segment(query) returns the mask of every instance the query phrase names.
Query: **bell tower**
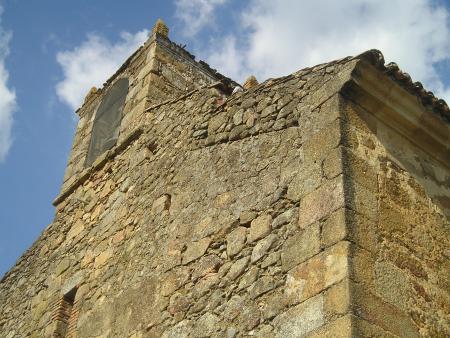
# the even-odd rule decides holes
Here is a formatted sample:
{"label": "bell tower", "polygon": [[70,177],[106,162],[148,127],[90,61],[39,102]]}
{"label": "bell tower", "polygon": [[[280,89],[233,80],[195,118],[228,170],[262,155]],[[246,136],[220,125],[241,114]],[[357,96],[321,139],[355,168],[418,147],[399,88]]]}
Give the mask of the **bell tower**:
{"label": "bell tower", "polygon": [[79,120],[60,195],[54,201],[55,207],[67,196],[87,173],[97,160],[100,162],[107,156],[107,152],[138,129],[148,108],[182,96],[197,88],[213,84],[221,94],[230,94],[238,84],[209,67],[205,62],[195,60],[195,57],[182,47],[169,39],[169,27],[159,18],[154,26],[148,39],[140,48],[127,59],[114,75],[105,82],[103,88],[98,89],[94,87],[88,92],[83,104],[77,111]]}

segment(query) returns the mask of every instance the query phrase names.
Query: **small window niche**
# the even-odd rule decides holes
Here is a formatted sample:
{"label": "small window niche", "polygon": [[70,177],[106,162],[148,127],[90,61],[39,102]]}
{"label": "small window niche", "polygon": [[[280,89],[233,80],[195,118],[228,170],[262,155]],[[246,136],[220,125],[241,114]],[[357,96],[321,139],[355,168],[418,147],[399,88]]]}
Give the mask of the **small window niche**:
{"label": "small window niche", "polygon": [[64,338],[74,338],[75,336],[76,327],[78,316],[78,309],[76,297],[77,289],[77,286],[65,294],[58,302],[53,317],[54,322],[55,320],[55,331],[53,337]]}
{"label": "small window niche", "polygon": [[87,168],[95,161],[98,156],[115,146],[119,135],[120,125],[122,118],[125,101],[128,90],[129,82],[127,78],[123,78],[116,81],[112,87],[107,92],[101,102],[96,112],[93,124],[91,139],[85,165]]}

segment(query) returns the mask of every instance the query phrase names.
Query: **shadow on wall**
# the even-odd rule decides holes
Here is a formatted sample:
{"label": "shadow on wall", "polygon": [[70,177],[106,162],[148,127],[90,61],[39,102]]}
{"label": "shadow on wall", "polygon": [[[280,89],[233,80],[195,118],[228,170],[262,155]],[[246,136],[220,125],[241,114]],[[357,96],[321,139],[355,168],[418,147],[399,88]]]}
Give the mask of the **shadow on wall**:
{"label": "shadow on wall", "polygon": [[[354,140],[354,150],[360,157],[365,158],[378,174],[378,189],[386,192],[388,196],[401,204],[409,204],[420,199],[430,198],[434,205],[429,207],[439,209],[439,213],[444,215],[448,222],[450,218],[450,170],[440,161],[420,148],[414,143],[361,107],[351,102],[345,108],[346,114],[354,117],[348,117],[350,123],[344,127],[349,129],[344,132],[349,138]],[[355,118],[360,120],[359,124],[352,122]]]}

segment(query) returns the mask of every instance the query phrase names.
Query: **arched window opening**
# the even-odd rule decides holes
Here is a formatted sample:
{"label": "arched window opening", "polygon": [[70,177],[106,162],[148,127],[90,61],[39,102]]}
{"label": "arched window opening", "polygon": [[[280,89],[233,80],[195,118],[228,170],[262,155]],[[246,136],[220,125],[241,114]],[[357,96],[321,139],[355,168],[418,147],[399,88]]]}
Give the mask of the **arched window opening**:
{"label": "arched window opening", "polygon": [[104,97],[96,113],[93,125],[91,140],[86,161],[86,167],[91,165],[99,155],[113,147],[116,143],[119,135],[120,126],[125,99],[128,91],[128,78],[124,78],[117,81]]}

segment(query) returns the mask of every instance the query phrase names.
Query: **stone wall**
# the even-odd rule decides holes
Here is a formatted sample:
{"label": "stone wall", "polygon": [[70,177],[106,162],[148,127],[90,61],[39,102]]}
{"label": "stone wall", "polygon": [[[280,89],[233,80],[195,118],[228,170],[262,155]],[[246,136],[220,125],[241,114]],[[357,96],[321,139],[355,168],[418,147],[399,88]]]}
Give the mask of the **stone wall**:
{"label": "stone wall", "polygon": [[[190,61],[180,65],[159,61],[173,56],[178,47],[166,54],[146,52],[151,44],[143,46],[110,81],[125,75],[148,83],[137,90],[130,89],[119,142],[87,168],[77,166],[87,151],[91,117],[102,92],[90,95],[82,109],[67,179],[56,201],[56,218],[0,282],[0,337],[158,337],[263,337],[444,336],[449,333],[448,317],[448,216],[442,207],[448,187],[448,167],[375,117],[377,106],[364,104],[365,93],[355,97],[347,85],[355,82],[363,60],[348,58],[306,69],[285,77],[269,80],[248,90],[228,96],[211,79],[203,78],[206,67],[199,63],[195,77],[202,85],[183,92],[184,82],[178,78],[194,69]],[[168,82],[158,88],[155,78]],[[173,80],[174,93],[167,89]]]}
{"label": "stone wall", "polygon": [[[83,105],[77,112],[79,119],[73,143],[71,152],[66,169],[63,184],[61,190],[64,190],[71,186],[80,174],[85,168],[85,162],[90,142],[93,123],[96,111],[101,102],[103,95],[111,88],[115,81],[121,78],[129,78],[129,87],[127,96],[123,110],[122,125],[123,126],[127,125],[130,117],[143,110],[147,104],[146,99],[146,94],[149,82],[150,69],[145,61],[151,45],[147,43],[132,55],[125,63],[125,67],[106,82],[103,88],[98,90],[94,88],[88,94]],[[120,137],[123,137],[124,131],[122,127]]]}
{"label": "stone wall", "polygon": [[179,98],[193,90],[221,81],[224,87],[232,87],[238,84],[209,68],[206,64],[197,62],[192,55],[168,39],[167,35],[161,34],[154,29],[152,34],[142,47],[129,57],[115,74],[107,80],[102,89],[93,88],[86,97],[83,105],[77,112],[80,118],[78,124],[61,191],[68,190],[85,170],[85,161],[89,147],[95,114],[105,93],[121,78],[129,78],[129,87],[123,111],[122,121],[119,136],[119,143],[128,136],[130,130],[136,129],[141,121],[141,116],[148,107],[163,103],[171,99]]}
{"label": "stone wall", "polygon": [[301,71],[288,77],[270,81],[243,93],[237,93],[222,104],[222,94],[214,88],[200,89],[181,99],[158,105],[141,115],[137,129],[128,131],[117,146],[96,162],[85,175],[78,176],[71,193],[59,199],[55,220],[3,280],[1,287],[1,326],[7,337],[26,336],[50,336],[57,329],[52,310],[64,294],[76,287],[77,334],[81,337],[131,336],[135,337],[230,336],[254,335],[287,337],[309,332],[336,322],[348,331],[351,323],[341,316],[348,311],[348,258],[349,242],[335,238],[333,227],[343,228],[344,219],[334,211],[344,204],[342,167],[338,159],[329,156],[341,141],[337,83],[351,71],[352,63],[343,62]]}
{"label": "stone wall", "polygon": [[450,306],[449,283],[450,259],[448,250],[450,225],[448,204],[441,203],[450,195],[450,170],[437,159],[424,152],[410,140],[402,136],[393,128],[374,117],[373,113],[350,101],[345,101],[343,109],[346,122],[344,129],[345,147],[340,150],[348,171],[348,197],[351,207],[346,213],[350,233],[355,234],[354,248],[350,254],[352,302],[353,312],[357,319],[355,325],[362,336],[379,335],[397,337],[445,337],[450,333],[449,312]]}

